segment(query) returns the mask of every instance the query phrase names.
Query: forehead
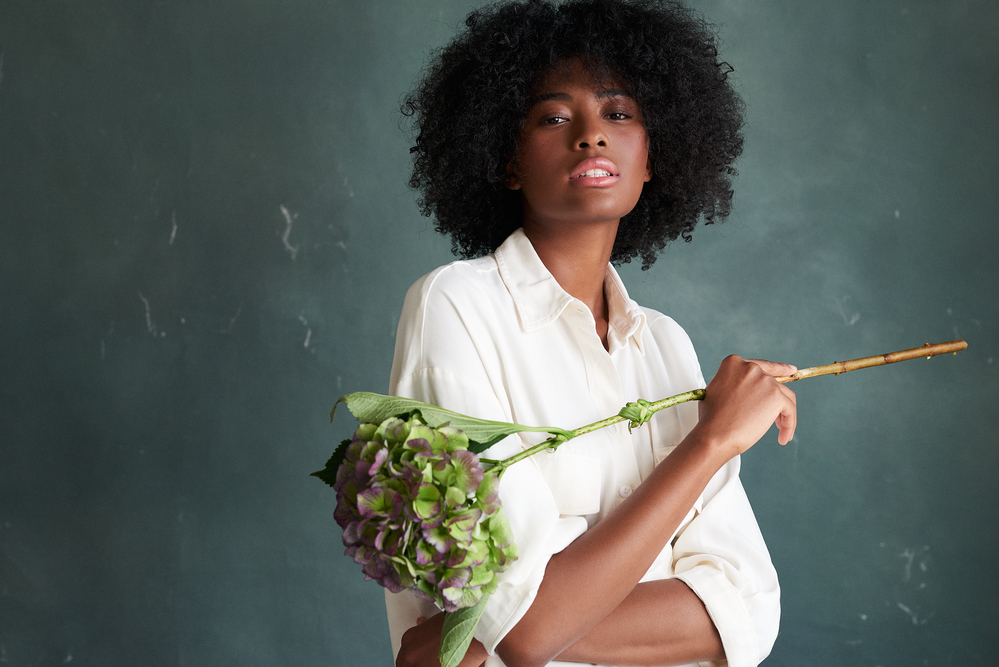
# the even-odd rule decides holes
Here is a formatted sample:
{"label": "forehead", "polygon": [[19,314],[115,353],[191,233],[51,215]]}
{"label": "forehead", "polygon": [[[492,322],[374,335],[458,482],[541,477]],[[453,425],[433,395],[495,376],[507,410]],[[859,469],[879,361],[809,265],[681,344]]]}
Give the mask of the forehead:
{"label": "forehead", "polygon": [[532,104],[573,88],[581,88],[597,92],[606,91],[618,95],[622,94],[631,97],[631,88],[626,79],[613,71],[602,63],[587,64],[578,59],[561,62],[542,73],[537,79],[531,89]]}

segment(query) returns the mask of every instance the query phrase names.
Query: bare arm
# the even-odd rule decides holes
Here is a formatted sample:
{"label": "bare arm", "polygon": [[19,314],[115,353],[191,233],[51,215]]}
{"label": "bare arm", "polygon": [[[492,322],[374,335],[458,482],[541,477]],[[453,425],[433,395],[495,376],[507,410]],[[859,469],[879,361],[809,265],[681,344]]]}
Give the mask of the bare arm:
{"label": "bare arm", "polygon": [[[557,657],[559,661],[602,664],[663,666],[669,664],[688,664],[701,660],[719,659],[724,657],[721,640],[700,599],[679,579],[668,579],[638,584],[621,604],[585,635]],[[443,620],[442,613],[410,629],[404,637],[398,666],[423,665],[436,665]],[[481,642],[473,640],[460,667],[478,667],[486,660],[487,654]],[[670,662],[663,662],[668,654]]]}
{"label": "bare arm", "polygon": [[621,604],[579,640],[557,656],[560,661],[622,665],[649,666],[683,665],[706,660],[717,660],[725,657],[720,637],[701,600],[679,578],[639,583]]}

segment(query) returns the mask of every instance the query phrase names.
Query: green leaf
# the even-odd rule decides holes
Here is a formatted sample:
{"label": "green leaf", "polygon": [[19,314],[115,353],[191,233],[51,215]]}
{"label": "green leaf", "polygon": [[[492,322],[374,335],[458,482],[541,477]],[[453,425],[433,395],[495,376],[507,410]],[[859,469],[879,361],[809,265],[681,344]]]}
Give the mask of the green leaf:
{"label": "green leaf", "polygon": [[475,606],[460,609],[454,612],[445,613],[440,646],[439,657],[442,667],[456,667],[462,660],[473,638],[474,631],[477,626],[484,611],[489,594],[485,594]]}
{"label": "green leaf", "polygon": [[419,413],[423,421],[435,429],[448,424],[463,431],[469,439],[469,450],[475,453],[480,453],[509,435],[520,432],[540,432],[572,438],[572,433],[563,429],[552,427],[532,427],[503,422],[485,420],[467,416],[429,404],[406,398],[382,395],[369,392],[353,392],[340,398],[331,411],[330,417],[332,421],[337,405],[345,403],[350,412],[361,422],[380,423],[388,418]]}
{"label": "green leaf", "polygon": [[345,439],[340,444],[327,462],[324,469],[311,473],[311,476],[315,476],[328,485],[332,487],[335,483],[337,471],[346,456],[346,451],[353,440]]}

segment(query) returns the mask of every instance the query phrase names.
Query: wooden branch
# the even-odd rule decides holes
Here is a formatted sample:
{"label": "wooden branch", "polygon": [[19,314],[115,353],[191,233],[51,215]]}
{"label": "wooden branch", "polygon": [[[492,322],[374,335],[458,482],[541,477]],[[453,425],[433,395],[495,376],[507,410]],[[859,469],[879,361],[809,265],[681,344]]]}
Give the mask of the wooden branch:
{"label": "wooden branch", "polygon": [[777,382],[786,383],[806,378],[832,374],[838,375],[853,370],[888,364],[920,357],[930,357],[947,353],[956,353],[967,348],[967,343],[962,340],[947,342],[932,345],[928,343],[921,347],[880,355],[862,358],[803,369],[799,370],[792,375],[776,377]]}

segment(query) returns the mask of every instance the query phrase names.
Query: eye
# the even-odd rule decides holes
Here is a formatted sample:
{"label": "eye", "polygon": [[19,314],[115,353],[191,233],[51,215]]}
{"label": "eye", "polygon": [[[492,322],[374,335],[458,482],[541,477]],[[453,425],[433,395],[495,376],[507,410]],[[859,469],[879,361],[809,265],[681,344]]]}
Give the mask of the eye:
{"label": "eye", "polygon": [[619,111],[615,111],[608,114],[608,119],[617,121],[621,120],[626,120],[632,118],[630,114],[623,112]]}
{"label": "eye", "polygon": [[555,125],[560,124],[567,121],[568,119],[564,117],[555,115],[555,116],[546,117],[541,119],[540,124],[545,125]]}

